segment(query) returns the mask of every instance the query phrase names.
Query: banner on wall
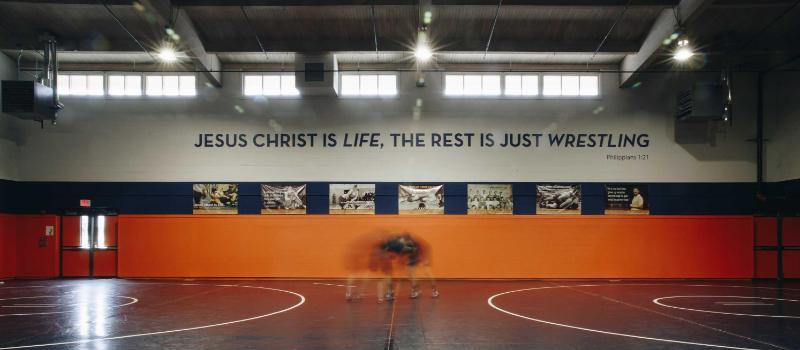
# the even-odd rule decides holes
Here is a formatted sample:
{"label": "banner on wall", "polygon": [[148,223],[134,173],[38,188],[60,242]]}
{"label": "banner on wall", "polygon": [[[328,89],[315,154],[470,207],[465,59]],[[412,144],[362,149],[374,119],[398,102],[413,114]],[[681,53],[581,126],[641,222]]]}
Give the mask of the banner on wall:
{"label": "banner on wall", "polygon": [[574,184],[562,184],[560,185],[537,185],[536,210],[536,214],[564,214],[581,215],[581,190],[580,185]]}
{"label": "banner on wall", "polygon": [[193,214],[238,214],[238,184],[193,184]]}
{"label": "banner on wall", "polygon": [[272,184],[262,184],[261,187],[262,214],[305,214],[307,206],[306,197],[306,185]]}
{"label": "banner on wall", "polygon": [[444,214],[444,185],[438,185],[431,186],[425,185],[399,185],[398,199],[399,203],[399,214]]}
{"label": "banner on wall", "polygon": [[468,214],[513,214],[513,208],[512,185],[508,184],[468,184],[467,206],[468,210]]}
{"label": "banner on wall", "polygon": [[375,214],[375,184],[330,184],[330,193],[329,214]]}
{"label": "banner on wall", "polygon": [[635,184],[610,184],[605,186],[606,192],[606,201],[605,214],[640,215],[647,215],[650,213],[649,206],[649,195],[647,185]]}

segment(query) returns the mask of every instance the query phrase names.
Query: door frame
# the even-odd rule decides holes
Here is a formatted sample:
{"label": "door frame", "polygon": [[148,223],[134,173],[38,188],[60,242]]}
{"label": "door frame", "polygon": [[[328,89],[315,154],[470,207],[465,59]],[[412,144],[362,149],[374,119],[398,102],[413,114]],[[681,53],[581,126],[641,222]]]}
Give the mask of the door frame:
{"label": "door frame", "polygon": [[[65,209],[59,218],[60,222],[59,229],[59,278],[65,278],[63,271],[64,267],[63,260],[63,251],[85,251],[89,254],[88,265],[88,274],[85,278],[115,278],[113,277],[94,277],[94,254],[96,249],[90,232],[90,248],[84,249],[69,247],[64,247],[63,242],[64,232],[64,217],[67,216],[112,216],[118,216],[118,210],[105,207],[91,207],[83,208],[77,208]],[[118,267],[118,241],[115,240],[117,246],[101,249],[104,251],[115,251],[115,268]],[[90,225],[90,231],[96,232],[97,228],[96,225]],[[117,233],[117,227],[115,227],[115,236]]]}

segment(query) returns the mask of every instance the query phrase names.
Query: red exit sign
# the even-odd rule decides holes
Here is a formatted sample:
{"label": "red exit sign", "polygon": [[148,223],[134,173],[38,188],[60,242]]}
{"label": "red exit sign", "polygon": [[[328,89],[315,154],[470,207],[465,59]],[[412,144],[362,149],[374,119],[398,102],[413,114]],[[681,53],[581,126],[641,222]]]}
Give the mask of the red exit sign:
{"label": "red exit sign", "polygon": [[80,202],[80,206],[83,207],[91,207],[91,200],[87,199],[81,199]]}

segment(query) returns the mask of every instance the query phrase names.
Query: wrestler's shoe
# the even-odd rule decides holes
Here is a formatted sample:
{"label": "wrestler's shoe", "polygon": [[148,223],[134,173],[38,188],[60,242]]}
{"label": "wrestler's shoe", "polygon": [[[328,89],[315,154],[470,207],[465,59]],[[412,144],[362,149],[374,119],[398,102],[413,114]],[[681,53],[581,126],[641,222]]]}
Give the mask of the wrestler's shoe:
{"label": "wrestler's shoe", "polygon": [[385,301],[393,301],[394,299],[394,295],[392,291],[391,290],[387,292],[385,296],[385,299],[380,297],[379,295],[377,302],[378,303],[382,303]]}

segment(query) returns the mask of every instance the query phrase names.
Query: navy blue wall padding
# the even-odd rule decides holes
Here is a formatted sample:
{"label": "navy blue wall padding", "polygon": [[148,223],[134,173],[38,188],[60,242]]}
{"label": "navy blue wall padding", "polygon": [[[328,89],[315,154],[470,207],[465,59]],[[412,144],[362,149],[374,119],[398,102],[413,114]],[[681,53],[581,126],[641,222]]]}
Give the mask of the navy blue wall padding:
{"label": "navy blue wall padding", "polygon": [[752,183],[657,183],[649,185],[649,189],[651,205],[651,214],[656,215],[748,215],[754,213],[756,184]]}
{"label": "navy blue wall padding", "polygon": [[513,209],[513,213],[516,215],[534,215],[536,212],[536,183],[512,183]]}
{"label": "navy blue wall padding", "polygon": [[796,198],[800,195],[800,179],[795,180],[786,181],[780,184],[784,185],[782,187],[782,188],[785,193]]}
{"label": "navy blue wall padding", "polygon": [[[13,213],[60,213],[65,209],[78,207],[80,199],[92,199],[92,206],[113,208],[124,214],[192,214],[192,183],[186,182],[17,182],[0,180],[0,212]],[[648,187],[651,213],[655,215],[748,215],[754,212],[756,183],[649,183]],[[536,182],[513,183],[514,215],[535,215]],[[376,214],[398,214],[398,182],[376,182]],[[602,215],[605,204],[605,183],[581,183],[583,197],[582,214]],[[450,215],[462,215],[467,213],[466,192],[468,183],[452,182],[445,184],[445,212]],[[329,182],[309,182],[307,192],[308,214],[327,214],[329,205]],[[240,187],[240,214],[258,214],[260,210],[260,182],[241,182]],[[768,184],[768,188],[797,196],[800,191],[800,180]],[[414,183],[421,185],[434,183]]]}
{"label": "navy blue wall padding", "polygon": [[239,183],[239,214],[260,214],[261,204],[260,183]]}
{"label": "navy blue wall padding", "polygon": [[467,214],[467,183],[444,183],[445,209],[445,214],[454,215],[463,215]]}
{"label": "navy blue wall padding", "polygon": [[329,193],[329,183],[315,182],[309,182],[307,185],[307,214],[329,214],[329,204],[330,200]]}
{"label": "navy blue wall padding", "polygon": [[375,214],[383,214],[387,215],[398,214],[399,210],[398,203],[398,189],[399,183],[387,182],[382,183],[376,183],[376,203]]}
{"label": "navy blue wall padding", "polygon": [[0,180],[0,213],[10,213],[15,212],[15,207],[17,199],[15,193],[16,183],[12,181],[6,180]]}
{"label": "navy blue wall padding", "polygon": [[601,183],[581,183],[581,193],[582,197],[581,202],[581,213],[584,215],[603,215],[605,210],[605,184]]}
{"label": "navy blue wall padding", "polygon": [[79,207],[79,199],[92,199],[92,207],[105,207],[114,208],[125,214],[192,214],[192,183],[177,182],[173,183],[128,183],[106,182],[91,183],[87,182],[18,182],[16,185],[17,201],[14,212],[23,213],[60,213],[65,209]]}

